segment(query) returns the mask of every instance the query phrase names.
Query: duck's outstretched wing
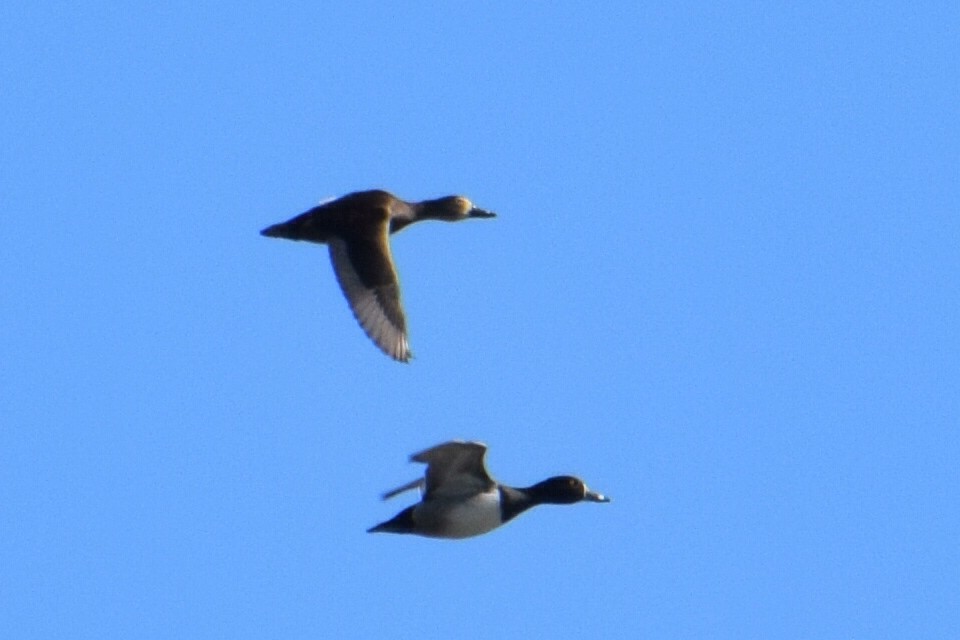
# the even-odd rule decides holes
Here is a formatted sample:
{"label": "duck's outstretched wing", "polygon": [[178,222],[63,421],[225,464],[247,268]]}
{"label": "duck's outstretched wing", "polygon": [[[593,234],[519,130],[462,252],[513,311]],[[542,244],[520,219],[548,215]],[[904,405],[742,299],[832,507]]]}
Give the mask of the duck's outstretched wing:
{"label": "duck's outstretched wing", "polygon": [[412,461],[428,464],[425,479],[424,499],[458,497],[488,491],[496,484],[486,470],[484,460],[486,446],[477,442],[450,441],[425,450],[411,456]]}
{"label": "duck's outstretched wing", "polygon": [[373,238],[353,238],[346,240],[338,237],[328,240],[331,259],[337,279],[355,316],[366,333],[383,352],[400,362],[408,362],[411,356],[407,335],[405,315],[401,304],[399,282],[392,260],[387,235],[387,225],[385,220],[379,233]]}

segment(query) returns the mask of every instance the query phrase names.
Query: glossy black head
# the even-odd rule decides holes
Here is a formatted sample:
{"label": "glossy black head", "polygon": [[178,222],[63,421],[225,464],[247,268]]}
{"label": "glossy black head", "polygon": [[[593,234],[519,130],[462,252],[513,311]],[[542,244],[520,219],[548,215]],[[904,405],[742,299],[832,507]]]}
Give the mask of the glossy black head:
{"label": "glossy black head", "polygon": [[603,495],[589,490],[581,479],[571,476],[556,476],[540,482],[525,491],[538,503],[555,504],[570,504],[582,501],[607,502],[611,500]]}
{"label": "glossy black head", "polygon": [[448,196],[437,199],[424,201],[421,205],[421,216],[445,220],[455,221],[470,217],[486,218],[495,217],[496,214],[474,206],[467,198],[460,196]]}

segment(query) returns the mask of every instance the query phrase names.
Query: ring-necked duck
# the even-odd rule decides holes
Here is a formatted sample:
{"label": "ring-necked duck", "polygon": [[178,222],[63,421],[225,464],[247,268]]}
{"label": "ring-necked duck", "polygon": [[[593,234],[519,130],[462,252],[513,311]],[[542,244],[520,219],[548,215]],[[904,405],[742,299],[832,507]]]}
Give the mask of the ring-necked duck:
{"label": "ring-necked duck", "polygon": [[464,538],[483,534],[505,523],[531,507],[541,504],[570,504],[582,501],[609,502],[609,498],[589,490],[580,479],[570,476],[553,477],[526,488],[516,488],[496,483],[488,473],[483,462],[487,446],[476,442],[449,441],[411,456],[412,461],[427,464],[425,478],[418,479],[384,494],[382,498],[387,499],[409,489],[418,488],[422,490],[422,501],[405,509],[393,518],[371,528],[368,532],[408,533],[440,538]]}
{"label": "ring-necked duck", "polygon": [[494,218],[494,213],[475,207],[468,199],[461,196],[451,196],[420,202],[406,202],[381,189],[352,193],[335,200],[324,203],[286,222],[273,225],[262,230],[261,235],[327,244],[337,279],[356,317],[364,330],[383,352],[400,362],[407,362],[410,358],[405,316],[401,303],[398,277],[391,255],[388,237],[411,223],[427,219],[455,221],[471,218]]}

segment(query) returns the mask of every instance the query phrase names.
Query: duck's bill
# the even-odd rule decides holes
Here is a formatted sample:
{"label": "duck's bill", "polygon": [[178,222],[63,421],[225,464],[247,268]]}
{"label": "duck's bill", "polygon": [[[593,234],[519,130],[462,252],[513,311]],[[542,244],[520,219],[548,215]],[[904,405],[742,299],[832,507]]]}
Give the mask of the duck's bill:
{"label": "duck's bill", "polygon": [[468,217],[491,218],[496,216],[496,214],[492,212],[476,207],[473,207],[468,213]]}
{"label": "duck's bill", "polygon": [[599,502],[604,503],[612,501],[610,498],[602,494],[592,491],[587,490],[584,496],[585,501]]}

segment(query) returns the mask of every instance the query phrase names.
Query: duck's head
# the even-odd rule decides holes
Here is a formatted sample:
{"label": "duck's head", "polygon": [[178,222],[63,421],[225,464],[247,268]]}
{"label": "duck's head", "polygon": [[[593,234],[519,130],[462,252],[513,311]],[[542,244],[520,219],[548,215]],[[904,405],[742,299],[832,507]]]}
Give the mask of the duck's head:
{"label": "duck's head", "polygon": [[421,205],[421,216],[451,221],[474,217],[479,218],[487,218],[496,217],[495,213],[479,208],[474,206],[470,200],[462,196],[449,196],[437,199],[424,201]]}
{"label": "duck's head", "polygon": [[570,504],[582,501],[603,502],[610,502],[610,498],[596,492],[590,491],[581,479],[571,476],[556,476],[543,481],[527,489],[527,493],[540,503],[559,504]]}

